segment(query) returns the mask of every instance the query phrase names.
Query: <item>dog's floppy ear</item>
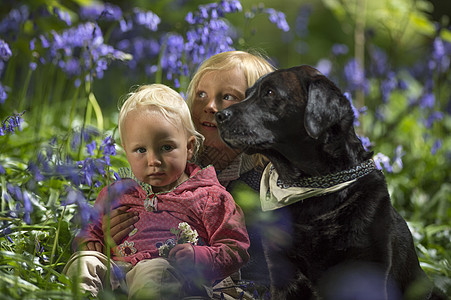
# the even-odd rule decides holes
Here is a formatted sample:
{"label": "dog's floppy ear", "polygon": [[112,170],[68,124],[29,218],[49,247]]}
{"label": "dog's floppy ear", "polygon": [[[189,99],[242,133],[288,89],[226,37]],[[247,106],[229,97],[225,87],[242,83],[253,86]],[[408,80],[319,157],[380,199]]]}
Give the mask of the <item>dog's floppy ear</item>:
{"label": "dog's floppy ear", "polygon": [[304,117],[304,125],[307,132],[312,138],[317,139],[321,136],[321,134],[344,118],[347,111],[347,105],[341,101],[340,96],[337,92],[337,90],[326,81],[321,80],[311,82],[309,87],[307,104]]}

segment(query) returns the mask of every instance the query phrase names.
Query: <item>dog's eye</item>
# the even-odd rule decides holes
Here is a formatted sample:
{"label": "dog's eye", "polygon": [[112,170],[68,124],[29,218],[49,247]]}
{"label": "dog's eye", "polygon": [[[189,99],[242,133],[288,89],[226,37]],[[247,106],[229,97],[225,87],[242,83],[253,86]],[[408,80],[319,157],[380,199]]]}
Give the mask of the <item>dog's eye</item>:
{"label": "dog's eye", "polygon": [[265,94],[265,96],[267,96],[271,97],[275,95],[274,91],[270,89],[268,89]]}

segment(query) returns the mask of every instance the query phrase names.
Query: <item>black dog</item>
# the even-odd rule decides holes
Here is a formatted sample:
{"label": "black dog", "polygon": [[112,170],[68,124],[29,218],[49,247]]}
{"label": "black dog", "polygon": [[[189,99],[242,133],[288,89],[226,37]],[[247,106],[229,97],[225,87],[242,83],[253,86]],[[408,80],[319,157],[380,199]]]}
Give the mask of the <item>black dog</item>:
{"label": "black dog", "polygon": [[334,84],[313,67],[302,66],[273,72],[262,77],[246,92],[246,99],[218,113],[216,118],[222,139],[231,147],[238,148],[249,154],[260,153],[266,156],[273,165],[266,168],[262,181],[261,201],[264,210],[270,211],[273,220],[266,233],[265,250],[270,271],[272,299],[423,299],[434,298],[430,283],[419,264],[411,235],[405,221],[392,207],[383,173],[375,168],[371,153],[364,149],[353,128],[354,115],[350,103]]}

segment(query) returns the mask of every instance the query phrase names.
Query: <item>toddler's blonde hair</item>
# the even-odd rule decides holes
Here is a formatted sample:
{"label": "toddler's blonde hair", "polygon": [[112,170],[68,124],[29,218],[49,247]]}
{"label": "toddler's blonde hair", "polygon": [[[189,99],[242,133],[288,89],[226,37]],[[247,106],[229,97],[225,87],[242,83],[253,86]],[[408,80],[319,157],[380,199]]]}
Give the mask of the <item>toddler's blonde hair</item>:
{"label": "toddler's blonde hair", "polygon": [[124,141],[124,134],[123,129],[125,119],[129,112],[134,110],[138,110],[146,108],[154,108],[161,112],[173,125],[178,126],[181,124],[188,136],[195,136],[195,141],[193,155],[193,159],[195,158],[202,145],[204,138],[195,128],[191,118],[191,114],[186,102],[179,93],[167,86],[162,84],[152,84],[150,85],[144,85],[139,87],[134,91],[126,95],[125,100],[122,105],[119,113],[118,124],[118,128],[121,141]]}

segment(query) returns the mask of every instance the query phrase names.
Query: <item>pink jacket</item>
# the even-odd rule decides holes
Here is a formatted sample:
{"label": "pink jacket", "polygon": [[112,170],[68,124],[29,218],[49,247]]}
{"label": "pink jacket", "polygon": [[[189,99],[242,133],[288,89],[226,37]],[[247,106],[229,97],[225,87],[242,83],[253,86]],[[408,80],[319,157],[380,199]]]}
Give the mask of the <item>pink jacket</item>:
{"label": "pink jacket", "polygon": [[[231,195],[218,182],[214,168],[210,166],[203,169],[193,164],[187,164],[186,172],[189,176],[188,180],[168,192],[153,194],[149,185],[130,179],[122,179],[101,190],[93,206],[103,212],[107,199],[114,203],[110,207],[115,208],[122,205],[130,206],[129,211],[139,211],[139,220],[135,225],[135,229],[118,246],[119,251],[113,256],[113,260],[121,260],[129,262],[134,265],[141,260],[159,257],[158,249],[162,244],[174,242],[175,236],[170,232],[170,228],[177,228],[180,222],[186,222],[199,233],[199,244],[193,246],[195,254],[195,266],[203,267],[206,277],[213,280],[223,278],[237,271],[248,261],[249,257],[247,250],[250,244],[242,211],[235,203]],[[87,229],[77,236],[76,241],[77,245],[89,241],[104,243],[101,220],[102,214],[99,222],[89,224]],[[152,203],[154,207],[153,211],[146,210],[144,202]]]}

